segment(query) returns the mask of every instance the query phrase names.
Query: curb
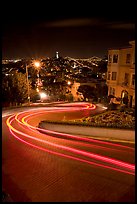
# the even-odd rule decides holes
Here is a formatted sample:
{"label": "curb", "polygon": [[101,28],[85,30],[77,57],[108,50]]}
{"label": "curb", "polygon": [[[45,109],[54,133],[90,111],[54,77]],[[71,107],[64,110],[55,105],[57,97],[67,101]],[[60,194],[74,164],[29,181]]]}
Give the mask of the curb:
{"label": "curb", "polygon": [[[124,130],[120,130],[106,129],[106,128],[104,129],[97,127],[98,128],[90,127],[87,129],[87,127],[80,127],[75,125],[76,126],[70,125],[64,125],[42,122],[40,124],[39,122],[39,127],[46,130],[49,130],[66,134],[72,134],[94,139],[103,140],[114,142],[127,143],[131,144],[135,144],[135,140],[134,131]],[[128,138],[129,134],[131,136],[130,141]],[[109,138],[108,135],[111,135]],[[122,136],[121,137],[121,138],[118,137]],[[69,127],[71,126],[71,128]],[[80,129],[81,128],[81,131]],[[124,134],[121,134],[122,133]]]}

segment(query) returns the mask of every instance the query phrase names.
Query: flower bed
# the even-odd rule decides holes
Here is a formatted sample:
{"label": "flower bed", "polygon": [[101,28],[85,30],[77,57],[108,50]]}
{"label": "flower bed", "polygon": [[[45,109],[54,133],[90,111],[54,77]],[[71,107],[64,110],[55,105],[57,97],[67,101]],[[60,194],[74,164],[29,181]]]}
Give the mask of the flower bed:
{"label": "flower bed", "polygon": [[60,121],[48,121],[50,120],[41,121],[41,123],[45,122],[47,123],[60,124],[73,125],[86,126],[99,127],[112,128],[121,129],[125,129],[134,130],[135,128],[135,111],[130,109],[124,110],[125,111],[121,110],[106,111],[100,114],[88,117],[87,117],[80,119],[73,120],[67,121],[68,120]]}
{"label": "flower bed", "polygon": [[74,122],[78,122],[85,123],[89,125],[100,127],[109,127],[118,128],[131,129],[135,129],[135,115],[133,111],[126,111],[122,112],[117,110],[113,111],[106,111],[105,113],[94,116],[86,117],[88,118],[83,118],[79,120],[75,120]]}

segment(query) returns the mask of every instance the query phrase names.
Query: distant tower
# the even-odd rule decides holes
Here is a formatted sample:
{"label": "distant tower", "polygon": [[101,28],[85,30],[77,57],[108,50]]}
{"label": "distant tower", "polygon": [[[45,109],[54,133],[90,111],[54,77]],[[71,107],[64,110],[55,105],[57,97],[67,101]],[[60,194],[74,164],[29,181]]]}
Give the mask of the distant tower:
{"label": "distant tower", "polygon": [[56,58],[58,59],[59,58],[59,54],[56,50]]}
{"label": "distant tower", "polygon": [[74,61],[73,68],[76,68],[76,63]]}

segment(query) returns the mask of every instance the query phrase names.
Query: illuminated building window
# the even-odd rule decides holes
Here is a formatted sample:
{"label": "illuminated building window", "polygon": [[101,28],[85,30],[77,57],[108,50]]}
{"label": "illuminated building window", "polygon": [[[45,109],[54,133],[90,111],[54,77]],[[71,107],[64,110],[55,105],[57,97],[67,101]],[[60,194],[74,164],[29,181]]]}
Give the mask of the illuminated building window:
{"label": "illuminated building window", "polygon": [[130,74],[126,73],[125,74],[124,82],[126,86],[127,85],[129,81],[129,75]]}
{"label": "illuminated building window", "polygon": [[116,80],[116,78],[117,72],[112,72],[112,80]]}
{"label": "illuminated building window", "polygon": [[133,74],[132,77],[132,85],[135,85],[135,74]]}
{"label": "illuminated building window", "polygon": [[111,63],[112,58],[111,55],[108,55],[108,63]]}
{"label": "illuminated building window", "polygon": [[116,89],[112,88],[112,95],[115,95],[115,90]]}
{"label": "illuminated building window", "polygon": [[126,56],[126,62],[127,64],[130,63],[131,57],[130,53],[129,55],[128,53]]}
{"label": "illuminated building window", "polygon": [[110,80],[110,77],[111,73],[109,71],[108,73],[108,80]]}
{"label": "illuminated building window", "polygon": [[110,88],[109,94],[114,96],[115,94],[115,89],[111,87]]}
{"label": "illuminated building window", "polygon": [[114,54],[113,57],[113,63],[117,63],[118,61],[118,55]]}
{"label": "illuminated building window", "polygon": [[112,87],[110,87],[109,94],[112,95]]}

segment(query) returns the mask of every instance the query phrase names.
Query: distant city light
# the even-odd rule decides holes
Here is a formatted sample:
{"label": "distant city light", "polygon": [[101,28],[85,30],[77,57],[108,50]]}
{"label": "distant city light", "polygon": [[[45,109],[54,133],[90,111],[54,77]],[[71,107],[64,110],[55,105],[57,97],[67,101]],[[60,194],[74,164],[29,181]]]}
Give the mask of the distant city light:
{"label": "distant city light", "polygon": [[70,83],[72,82],[68,81],[68,85],[72,84]]}
{"label": "distant city light", "polygon": [[39,92],[39,90],[40,89],[36,88],[36,91]]}

